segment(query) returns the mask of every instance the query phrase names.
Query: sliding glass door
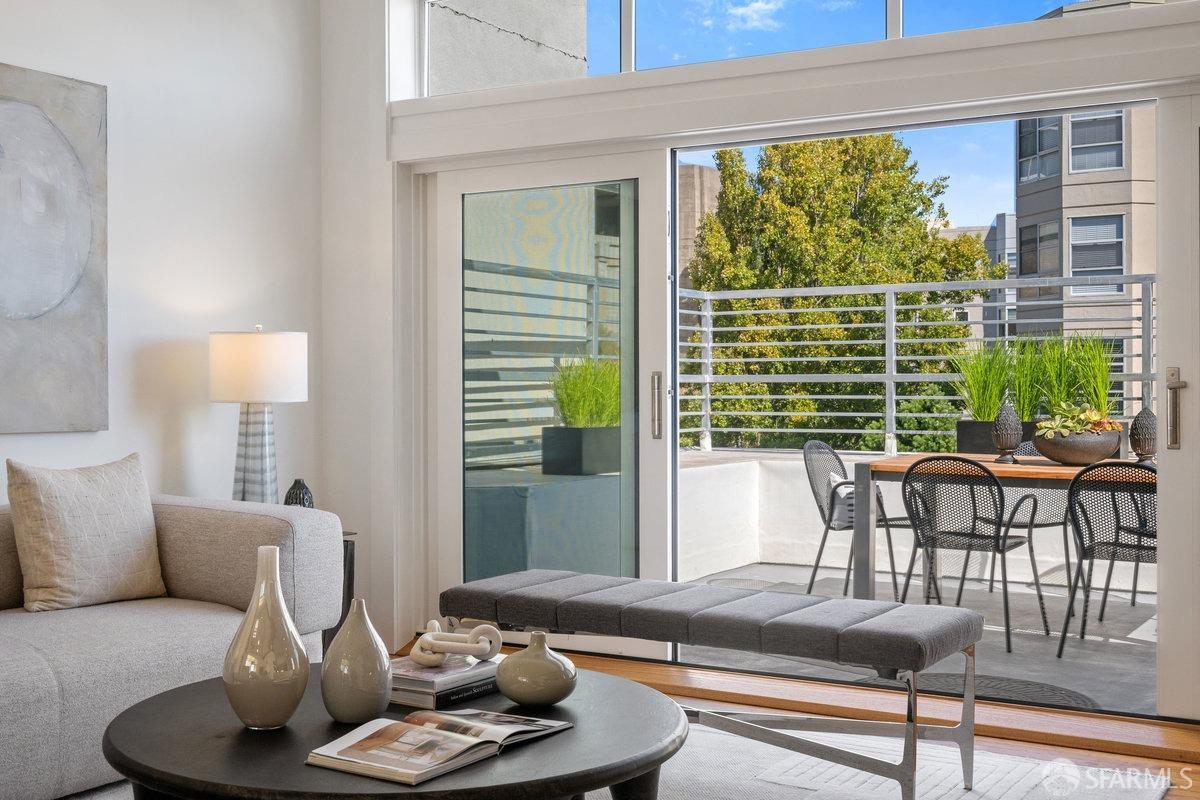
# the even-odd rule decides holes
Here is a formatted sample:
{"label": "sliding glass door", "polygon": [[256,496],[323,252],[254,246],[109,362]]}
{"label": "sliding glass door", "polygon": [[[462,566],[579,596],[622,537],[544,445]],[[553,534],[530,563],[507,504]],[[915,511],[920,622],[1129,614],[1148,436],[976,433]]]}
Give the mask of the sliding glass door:
{"label": "sliding glass door", "polygon": [[[667,156],[661,153],[438,173],[431,185],[436,204],[433,233],[437,395],[437,586],[528,569],[553,569],[631,577],[669,578],[669,387],[670,291],[667,237]],[[568,646],[666,656],[664,646],[573,639]]]}
{"label": "sliding glass door", "polygon": [[636,235],[637,179],[465,194],[462,199],[464,578],[473,580],[530,568],[557,569],[630,577],[637,575],[637,420]]}

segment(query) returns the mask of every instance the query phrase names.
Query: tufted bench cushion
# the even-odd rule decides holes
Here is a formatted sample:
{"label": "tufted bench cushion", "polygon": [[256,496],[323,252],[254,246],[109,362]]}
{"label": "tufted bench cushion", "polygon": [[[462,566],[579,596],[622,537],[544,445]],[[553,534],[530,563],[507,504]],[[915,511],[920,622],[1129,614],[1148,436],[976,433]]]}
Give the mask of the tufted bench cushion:
{"label": "tufted bench cushion", "polygon": [[607,635],[799,657],[874,668],[883,673],[924,670],[940,660],[972,646],[982,638],[983,616],[973,611],[956,607],[903,605],[889,601],[827,598],[809,595],[712,587],[703,585],[591,575],[555,570],[529,570],[471,582],[444,591],[439,598],[442,616],[493,621],[507,627]]}

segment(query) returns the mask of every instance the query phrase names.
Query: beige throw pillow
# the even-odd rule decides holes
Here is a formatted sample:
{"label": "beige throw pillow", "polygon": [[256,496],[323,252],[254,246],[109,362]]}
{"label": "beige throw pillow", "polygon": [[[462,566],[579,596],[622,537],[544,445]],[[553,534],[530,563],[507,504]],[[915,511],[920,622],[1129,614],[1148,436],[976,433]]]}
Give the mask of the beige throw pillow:
{"label": "beige throw pillow", "polygon": [[27,611],[43,611],[164,595],[152,505],[138,454],[108,464],[64,470],[31,467],[7,459],[8,491],[24,588],[24,606]]}

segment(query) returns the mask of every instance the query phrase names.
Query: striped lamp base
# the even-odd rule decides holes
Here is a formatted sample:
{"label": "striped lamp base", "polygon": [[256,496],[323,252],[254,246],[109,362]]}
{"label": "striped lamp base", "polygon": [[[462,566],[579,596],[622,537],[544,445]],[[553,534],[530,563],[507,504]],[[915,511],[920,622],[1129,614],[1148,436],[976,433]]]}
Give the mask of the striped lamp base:
{"label": "striped lamp base", "polygon": [[272,405],[268,403],[242,403],[240,413],[237,452],[234,476],[233,499],[267,503],[278,503],[277,475]]}

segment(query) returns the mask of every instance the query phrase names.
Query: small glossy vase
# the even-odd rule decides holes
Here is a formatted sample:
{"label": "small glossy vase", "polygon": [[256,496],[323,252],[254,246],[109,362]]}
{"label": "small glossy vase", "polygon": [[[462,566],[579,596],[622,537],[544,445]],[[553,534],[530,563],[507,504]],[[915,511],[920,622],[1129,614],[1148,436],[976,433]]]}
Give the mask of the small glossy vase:
{"label": "small glossy vase", "polygon": [[309,677],[309,661],[303,644],[285,605],[279,581],[279,549],[274,546],[260,546],[258,550],[256,583],[249,607],[225,657],[223,676],[227,697],[236,714],[248,728],[259,730],[277,729],[285,725],[302,699]]}
{"label": "small glossy vase", "polygon": [[545,706],[557,703],[569,696],[575,689],[577,674],[575,666],[568,658],[550,649],[547,645],[544,631],[533,631],[527,649],[508,656],[498,665],[496,678],[498,690],[515,703],[531,706]]}
{"label": "small glossy vase", "polygon": [[365,599],[354,599],[346,618],[325,654],[321,669],[321,684],[323,701],[328,712],[335,720],[345,723],[360,723],[375,719],[386,709],[389,701],[391,677],[390,659],[385,645],[372,626],[366,611]]}

